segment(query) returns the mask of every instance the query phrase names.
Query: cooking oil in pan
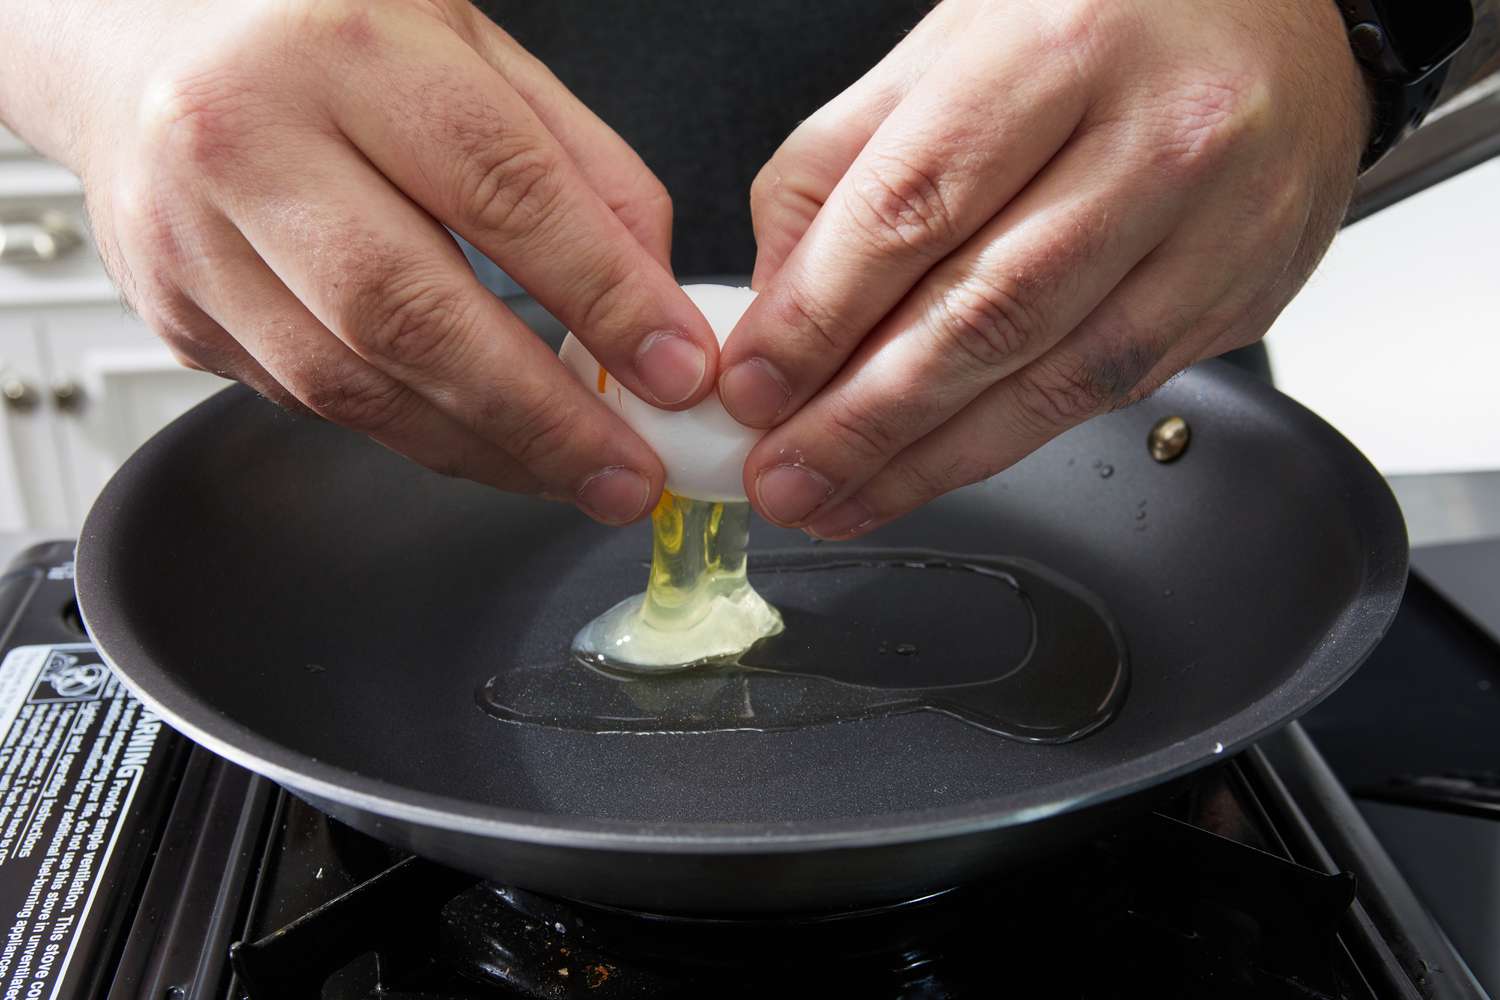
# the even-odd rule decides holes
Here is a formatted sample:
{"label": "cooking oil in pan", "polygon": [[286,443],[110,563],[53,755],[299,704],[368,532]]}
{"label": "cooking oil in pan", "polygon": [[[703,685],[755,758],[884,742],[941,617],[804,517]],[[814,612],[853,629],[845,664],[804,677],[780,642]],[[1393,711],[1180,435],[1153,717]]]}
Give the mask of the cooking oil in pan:
{"label": "cooking oil in pan", "polygon": [[683,669],[734,658],[784,627],[779,613],[756,592],[747,579],[746,558],[750,512],[748,503],[719,503],[680,497],[666,491],[652,514],[653,552],[646,592],[624,600],[585,626],[574,639],[573,653],[580,661],[606,669],[646,672]]}
{"label": "cooking oil in pan", "polygon": [[939,713],[985,731],[1028,742],[1064,742],[1093,732],[1117,714],[1129,683],[1124,641],[1106,608],[1079,586],[1044,567],[1026,561],[885,550],[835,551],[822,547],[761,554],[750,577],[764,597],[779,607],[786,626],[736,656],[712,660],[688,670],[648,673],[622,667],[586,649],[570,664],[559,661],[514,665],[484,683],[477,697],[487,713],[506,722],[596,733],[669,734],[739,731],[775,731],[921,712]]}

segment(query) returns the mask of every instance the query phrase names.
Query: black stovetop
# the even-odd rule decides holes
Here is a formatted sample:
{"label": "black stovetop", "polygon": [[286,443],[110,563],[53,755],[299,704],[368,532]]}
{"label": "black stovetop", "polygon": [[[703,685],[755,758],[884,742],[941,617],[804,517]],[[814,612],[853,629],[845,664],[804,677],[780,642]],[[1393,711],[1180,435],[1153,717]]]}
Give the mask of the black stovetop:
{"label": "black stovetop", "polygon": [[1215,769],[1163,809],[1087,846],[988,885],[968,886],[882,909],[775,919],[711,920],[641,914],[539,897],[520,890],[483,884],[415,859],[401,859],[291,798],[281,799],[261,875],[262,895],[235,955],[238,994],[260,1000],[320,989],[324,997],[749,997],[782,990],[859,997],[1125,996],[1376,997],[1339,932],[1354,897],[1354,879],[1294,863],[1257,788],[1262,761],[1240,760]]}
{"label": "black stovetop", "polygon": [[[119,843],[93,861],[100,887],[78,921],[79,961],[51,983],[64,998],[416,998],[837,996],[893,998],[1021,996],[1351,998],[1481,997],[1448,943],[1413,897],[1300,726],[1206,771],[1170,799],[1104,837],[990,884],[967,886],[877,910],[734,920],[633,913],[496,886],[400,853],[338,823],[264,781],[162,730],[121,814]],[[31,656],[41,673],[21,714],[40,713],[67,684],[99,683],[137,733],[151,718],[126,693],[99,679],[71,612],[67,546],[54,546],[0,578],[0,632],[5,648],[49,646],[69,664]],[[1401,612],[1393,636],[1431,628],[1430,592],[1415,585],[1422,596]],[[6,869],[25,870],[22,860],[0,860],[0,893],[10,893]],[[45,954],[38,944],[30,974]]]}

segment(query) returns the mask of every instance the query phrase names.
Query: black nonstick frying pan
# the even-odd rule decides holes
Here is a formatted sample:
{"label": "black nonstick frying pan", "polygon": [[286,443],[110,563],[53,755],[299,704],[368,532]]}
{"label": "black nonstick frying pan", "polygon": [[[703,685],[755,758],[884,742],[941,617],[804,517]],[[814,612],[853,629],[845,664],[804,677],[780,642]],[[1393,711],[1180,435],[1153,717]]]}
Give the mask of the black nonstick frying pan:
{"label": "black nonstick frying pan", "polygon": [[[1150,802],[1148,792],[1242,747],[1310,708],[1353,672],[1382,635],[1400,601],[1408,556],[1403,522],[1385,482],[1347,441],[1307,410],[1226,364],[1205,363],[1147,401],[1075,429],[992,481],[947,496],[861,545],[1025,558],[1068,575],[1113,609],[1131,659],[1130,689],[1117,718],[1088,737],[1050,746],[1003,738],[938,712],[921,710],[769,731],[585,732],[499,721],[477,708],[476,693],[491,675],[548,661],[567,671],[562,652],[581,623],[643,585],[647,529],[605,530],[565,506],[511,496],[423,471],[350,432],[285,414],[240,387],[218,394],[156,435],[111,480],[86,520],[78,553],[78,593],[85,622],[111,664],[166,720],[207,747],[282,784],[321,809],[377,837],[490,879],[553,894],[658,911],[716,913],[831,910],[908,898],[1006,870]],[[868,657],[884,622],[859,620],[871,600],[832,585],[809,596],[810,613],[853,621],[848,657]],[[844,551],[758,522],[753,531],[752,571],[768,550],[836,561]],[[1178,461],[1162,465],[1147,452],[1148,429],[1167,414],[1189,422],[1192,444]],[[934,635],[961,648],[1001,639],[983,615],[954,611]],[[555,345],[561,332],[539,309],[517,307]]]}

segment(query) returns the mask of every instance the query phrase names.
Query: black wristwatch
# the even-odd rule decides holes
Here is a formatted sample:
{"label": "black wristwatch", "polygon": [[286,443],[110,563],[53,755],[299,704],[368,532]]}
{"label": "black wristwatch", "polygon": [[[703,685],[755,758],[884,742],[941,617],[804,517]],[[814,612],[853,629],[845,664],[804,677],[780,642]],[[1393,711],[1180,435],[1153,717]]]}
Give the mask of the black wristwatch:
{"label": "black wristwatch", "polygon": [[1348,39],[1356,57],[1371,79],[1375,98],[1375,118],[1368,146],[1361,161],[1361,171],[1367,170],[1420,124],[1439,96],[1450,60],[1468,38],[1473,28],[1473,8],[1468,0],[1336,0],[1348,28]]}

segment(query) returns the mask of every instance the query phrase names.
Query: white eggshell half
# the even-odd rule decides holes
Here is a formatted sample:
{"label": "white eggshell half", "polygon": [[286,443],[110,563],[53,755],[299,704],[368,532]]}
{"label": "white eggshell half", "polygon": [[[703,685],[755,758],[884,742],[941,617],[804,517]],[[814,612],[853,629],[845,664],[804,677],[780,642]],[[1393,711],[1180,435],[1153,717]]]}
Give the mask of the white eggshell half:
{"label": "white eggshell half", "polygon": [[[742,473],[748,453],[764,432],[738,423],[724,409],[716,391],[690,410],[674,412],[660,409],[641,400],[606,373],[601,381],[601,367],[589,351],[569,332],[560,350],[560,359],[591,391],[598,392],[602,380],[604,388],[600,396],[657,453],[666,471],[666,488],[678,495],[705,501],[745,501]],[[684,286],[684,291],[706,317],[721,346],[757,294],[750,289],[724,285],[700,284]]]}

